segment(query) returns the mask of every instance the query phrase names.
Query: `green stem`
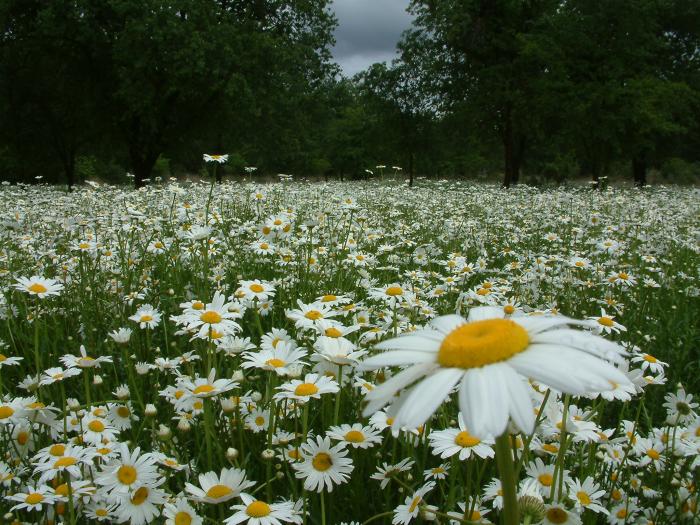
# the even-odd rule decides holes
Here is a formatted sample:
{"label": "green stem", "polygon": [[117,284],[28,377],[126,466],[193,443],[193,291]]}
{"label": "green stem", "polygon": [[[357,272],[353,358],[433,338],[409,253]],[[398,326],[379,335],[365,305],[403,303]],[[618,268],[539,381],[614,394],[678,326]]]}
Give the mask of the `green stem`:
{"label": "green stem", "polygon": [[503,525],[518,525],[519,523],[516,483],[514,472],[513,460],[510,443],[510,437],[507,431],[496,439],[495,448],[496,458],[503,494]]}
{"label": "green stem", "polygon": [[324,491],[321,491],[320,495],[321,511],[321,517],[322,525],[326,525],[325,501],[324,496]]}

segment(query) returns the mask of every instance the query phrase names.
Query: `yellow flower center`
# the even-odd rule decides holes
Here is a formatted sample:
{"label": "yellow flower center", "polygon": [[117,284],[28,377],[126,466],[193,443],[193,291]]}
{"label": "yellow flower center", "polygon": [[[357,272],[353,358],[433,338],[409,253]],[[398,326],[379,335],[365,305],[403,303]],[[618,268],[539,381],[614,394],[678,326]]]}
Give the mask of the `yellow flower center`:
{"label": "yellow flower center", "polygon": [[221,315],[217,312],[209,310],[211,311],[207,311],[200,316],[200,320],[205,323],[210,324],[215,324],[220,323],[222,319]]}
{"label": "yellow flower center", "polygon": [[194,303],[193,301],[192,308],[195,310],[200,310],[204,309],[205,305],[200,301],[195,301]]}
{"label": "yellow flower center", "polygon": [[257,416],[255,419],[255,424],[259,426],[261,426],[263,425],[265,421],[264,417],[260,416]]}
{"label": "yellow flower center", "polygon": [[553,481],[553,476],[548,473],[544,473],[538,476],[538,480],[542,485],[547,486],[551,486],[551,485]]}
{"label": "yellow flower center", "polygon": [[186,512],[182,511],[180,511],[175,515],[174,520],[174,524],[177,525],[191,525],[192,522],[192,518],[190,514]]}
{"label": "yellow flower center", "polygon": [[130,411],[128,407],[124,406],[119,406],[116,411],[119,416],[123,418],[126,418],[130,416]]}
{"label": "yellow flower center", "polygon": [[15,411],[10,407],[5,405],[6,406],[0,406],[0,420],[9,418],[13,415]]}
{"label": "yellow flower center", "polygon": [[214,499],[218,499],[227,496],[233,492],[231,488],[225,485],[218,484],[212,486],[206,493],[207,497]]}
{"label": "yellow flower center", "polygon": [[323,317],[323,315],[320,311],[316,310],[311,310],[305,313],[306,318],[314,321],[319,319]]}
{"label": "yellow flower center", "polygon": [[265,363],[266,365],[271,366],[275,368],[282,367],[286,364],[283,360],[277,358],[273,358],[268,360]]}
{"label": "yellow flower center", "polygon": [[141,487],[137,489],[131,499],[131,503],[135,505],[139,505],[143,504],[148,497],[149,491],[147,487]]}
{"label": "yellow flower center", "polygon": [[148,314],[141,315],[140,322],[149,322],[153,320],[153,316],[152,316]]}
{"label": "yellow flower center", "polygon": [[25,444],[29,441],[30,435],[28,432],[24,431],[20,431],[18,434],[16,439],[18,443],[22,446],[27,445]]}
{"label": "yellow flower center", "polygon": [[47,292],[47,288],[43,285],[39,283],[32,283],[28,288],[28,290],[34,293],[38,294]]}
{"label": "yellow flower center", "polygon": [[213,392],[214,388],[212,385],[208,384],[204,384],[197,387],[193,390],[193,394],[197,395],[198,394]]}
{"label": "yellow flower center", "polygon": [[331,302],[336,300],[337,298],[337,296],[332,294],[326,294],[328,295],[324,295],[322,299],[322,302]]}
{"label": "yellow flower center", "polygon": [[319,389],[315,384],[311,383],[303,383],[298,385],[295,389],[294,394],[298,396],[310,396],[314,394],[318,393]]}
{"label": "yellow flower center", "polygon": [[332,460],[329,454],[322,452],[320,452],[313,458],[312,463],[313,468],[318,471],[325,471],[331,468],[332,464],[333,466]]}
{"label": "yellow flower center", "polygon": [[518,324],[510,320],[502,319],[490,319],[465,324],[457,328],[448,334],[443,341],[438,352],[438,363],[444,367],[453,367],[466,369],[479,367],[506,360],[516,354],[525,350],[529,343],[529,337],[527,331]]}
{"label": "yellow flower center", "polygon": [[504,313],[508,315],[512,314],[515,312],[515,308],[513,305],[507,304],[509,305],[505,305],[503,308]]}
{"label": "yellow flower center", "polygon": [[591,503],[591,499],[587,493],[583,491],[579,491],[576,495],[579,501],[582,505],[587,505]]}
{"label": "yellow flower center", "polygon": [[271,507],[266,503],[262,501],[257,500],[249,504],[246,509],[246,513],[248,516],[257,518],[262,517],[268,516],[271,512]]}
{"label": "yellow flower center", "polygon": [[7,357],[3,354],[0,353],[0,363],[1,363],[7,360]]}
{"label": "yellow flower center", "polygon": [[391,296],[400,296],[404,293],[401,287],[397,286],[392,286],[388,288],[387,288],[385,292],[386,295]]}
{"label": "yellow flower center", "polygon": [[413,498],[413,499],[410,506],[409,507],[408,512],[410,513],[414,512],[418,505],[421,503],[422,499],[419,495]]}
{"label": "yellow flower center", "polygon": [[480,443],[480,439],[476,438],[477,437],[471,435],[466,431],[460,431],[455,438],[455,443],[461,447],[472,447],[477,445]]}
{"label": "yellow flower center", "polygon": [[609,327],[613,327],[614,325],[614,321],[609,317],[605,316],[598,318],[598,323],[604,326]]}
{"label": "yellow flower center", "polygon": [[325,330],[325,336],[333,338],[338,338],[342,336],[342,332],[338,329],[334,327],[331,327]]}
{"label": "yellow flower center", "polygon": [[104,517],[108,516],[108,513],[107,509],[101,508],[100,508],[95,511],[95,514],[100,517]]}
{"label": "yellow flower center", "polygon": [[32,493],[28,494],[24,502],[31,505],[35,505],[42,502],[44,500],[44,496],[42,494],[38,493]]}
{"label": "yellow flower center", "polygon": [[250,290],[255,293],[259,293],[264,291],[264,287],[262,285],[255,283],[254,283],[249,286]]}
{"label": "yellow flower center", "polygon": [[361,443],[365,441],[365,437],[363,433],[357,430],[351,430],[345,434],[345,440],[352,443]]}
{"label": "yellow flower center", "polygon": [[656,363],[658,360],[653,356],[648,354],[644,354],[643,357],[644,360],[650,363]]}
{"label": "yellow flower center", "polygon": [[55,493],[60,496],[67,497],[68,495],[68,487],[67,483],[62,483],[55,488]]}
{"label": "yellow flower center", "polygon": [[575,264],[576,267],[581,267],[585,266],[585,263],[582,261],[576,261]]}
{"label": "yellow flower center", "polygon": [[646,451],[646,455],[652,459],[655,460],[659,460],[660,458],[660,453],[657,451],[653,449],[650,449]]}
{"label": "yellow flower center", "polygon": [[74,457],[69,456],[65,456],[57,460],[54,464],[54,468],[66,467],[74,465],[77,463],[77,459]]}
{"label": "yellow flower center", "polygon": [[479,521],[482,517],[481,513],[479,511],[475,510],[471,512],[470,521],[475,521],[475,522]]}
{"label": "yellow flower center", "polygon": [[89,430],[99,433],[105,430],[105,426],[101,421],[95,420],[91,421],[88,425]]}
{"label": "yellow flower center", "polygon": [[626,518],[627,514],[627,510],[625,508],[621,508],[616,514],[617,517],[621,519],[622,519]]}
{"label": "yellow flower center", "polygon": [[568,519],[568,515],[566,511],[558,507],[553,507],[546,511],[546,518],[552,523],[559,524],[566,523]]}
{"label": "yellow flower center", "polygon": [[117,478],[119,482],[125,485],[131,485],[136,481],[137,477],[137,472],[135,468],[129,465],[122,465],[117,472]]}
{"label": "yellow flower center", "polygon": [[53,444],[49,449],[49,454],[53,456],[62,456],[65,452],[65,445],[61,444]]}

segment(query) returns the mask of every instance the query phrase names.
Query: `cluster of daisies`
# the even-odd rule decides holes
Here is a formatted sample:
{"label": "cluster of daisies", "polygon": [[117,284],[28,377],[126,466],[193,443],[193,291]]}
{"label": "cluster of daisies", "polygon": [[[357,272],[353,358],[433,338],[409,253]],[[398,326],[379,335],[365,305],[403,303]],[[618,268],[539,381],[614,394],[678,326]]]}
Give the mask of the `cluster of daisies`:
{"label": "cluster of daisies", "polygon": [[[700,418],[694,394],[680,385],[667,388],[667,376],[685,377],[670,367],[669,343],[642,325],[656,322],[662,299],[673,293],[685,305],[698,305],[698,205],[692,190],[666,189],[645,192],[516,189],[507,193],[485,186],[437,183],[415,190],[379,184],[368,189],[339,184],[300,185],[203,184],[156,185],[138,192],[94,184],[67,197],[47,187],[3,186],[0,204],[0,469],[0,511],[8,523],[254,524],[359,523],[369,520],[400,525],[422,520],[447,523],[498,523],[508,502],[495,460],[504,436],[512,459],[520,518],[530,524],[648,524],[694,522],[700,517],[696,484],[700,466]],[[675,331],[691,330],[684,310],[672,313]]]}

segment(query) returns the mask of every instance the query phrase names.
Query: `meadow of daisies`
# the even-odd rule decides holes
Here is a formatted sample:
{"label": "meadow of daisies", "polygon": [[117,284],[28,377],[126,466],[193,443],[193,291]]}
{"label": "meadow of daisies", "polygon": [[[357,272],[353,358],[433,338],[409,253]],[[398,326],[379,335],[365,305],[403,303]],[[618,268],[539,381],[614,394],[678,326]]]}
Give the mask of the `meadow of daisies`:
{"label": "meadow of daisies", "polygon": [[692,188],[607,189],[510,189],[455,181],[425,182],[415,189],[395,182],[352,183],[167,183],[138,190],[92,185],[70,193],[46,186],[2,185],[0,197],[0,522],[13,523],[320,524],[361,523],[652,524],[697,523],[700,464],[700,412],[695,395],[700,385],[699,286],[700,194]]}

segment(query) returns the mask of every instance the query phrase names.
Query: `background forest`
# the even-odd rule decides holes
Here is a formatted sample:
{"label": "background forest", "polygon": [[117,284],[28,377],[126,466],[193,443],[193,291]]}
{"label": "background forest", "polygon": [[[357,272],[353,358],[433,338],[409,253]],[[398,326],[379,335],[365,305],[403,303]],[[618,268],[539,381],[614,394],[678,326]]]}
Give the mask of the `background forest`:
{"label": "background forest", "polygon": [[351,78],[343,77],[330,52],[337,22],[327,0],[1,0],[0,7],[0,171],[2,180],[77,184],[88,178],[120,183],[131,173],[137,186],[155,178],[201,173],[203,152],[231,154],[222,174],[241,177],[246,166],[257,166],[256,176],[288,173],[305,177],[363,178],[400,166],[405,176],[456,177],[500,180],[504,185],[618,177],[643,185],[649,181],[692,183],[700,180],[700,1],[691,0],[412,0],[413,26],[401,37],[399,58],[390,64],[376,64]]}

